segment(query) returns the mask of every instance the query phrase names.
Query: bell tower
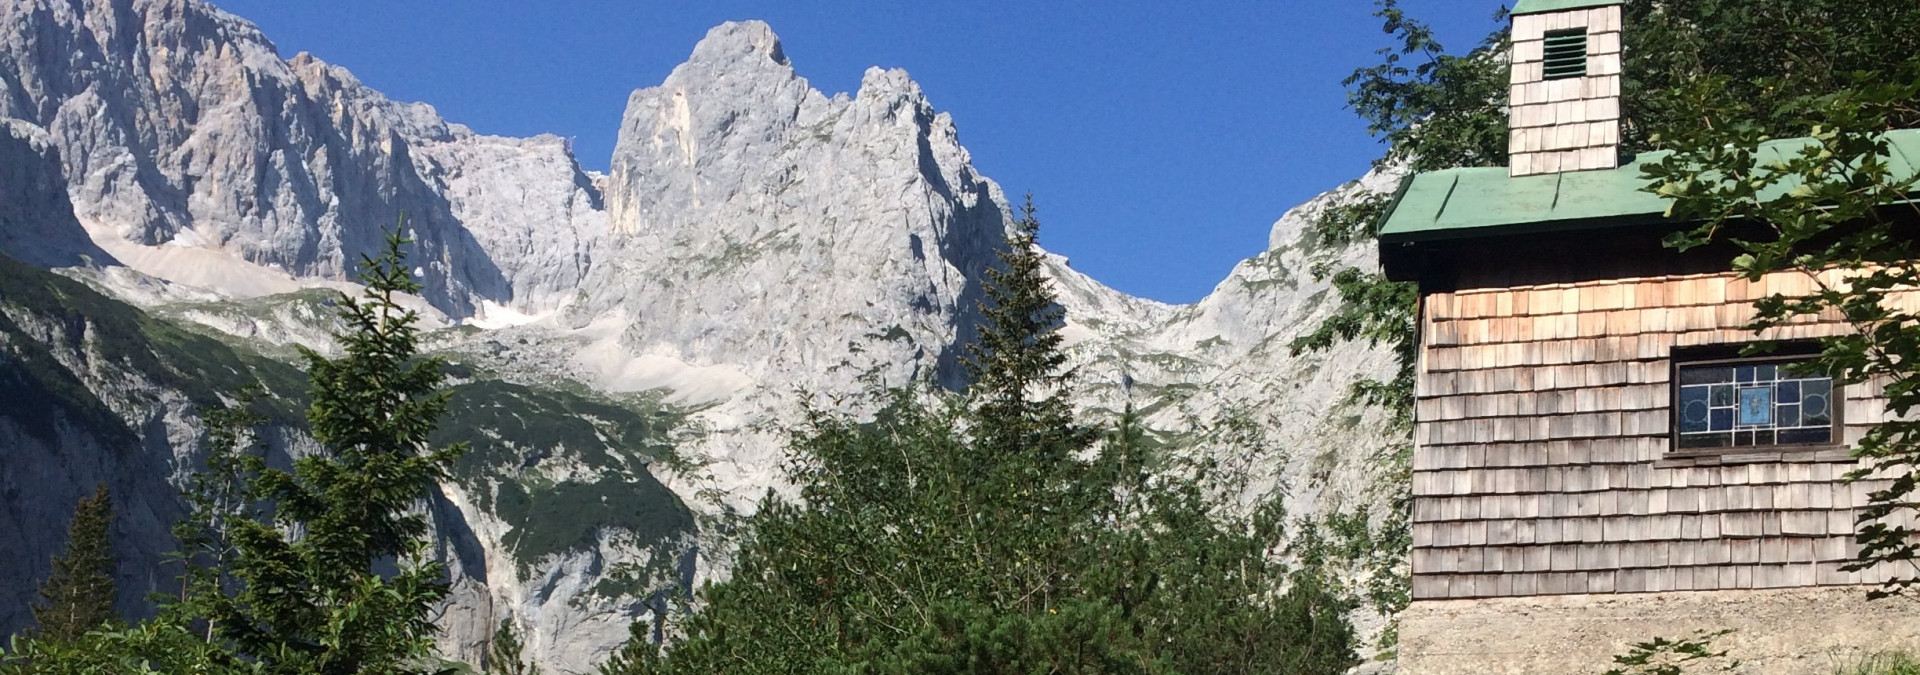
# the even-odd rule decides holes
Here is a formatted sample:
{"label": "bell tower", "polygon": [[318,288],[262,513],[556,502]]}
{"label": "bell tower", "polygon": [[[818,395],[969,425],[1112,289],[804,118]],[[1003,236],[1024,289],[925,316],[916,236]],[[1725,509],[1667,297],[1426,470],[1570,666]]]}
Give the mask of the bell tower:
{"label": "bell tower", "polygon": [[1510,98],[1510,175],[1517,176],[1613,168],[1619,167],[1623,0],[1520,0],[1512,10],[1512,62]]}

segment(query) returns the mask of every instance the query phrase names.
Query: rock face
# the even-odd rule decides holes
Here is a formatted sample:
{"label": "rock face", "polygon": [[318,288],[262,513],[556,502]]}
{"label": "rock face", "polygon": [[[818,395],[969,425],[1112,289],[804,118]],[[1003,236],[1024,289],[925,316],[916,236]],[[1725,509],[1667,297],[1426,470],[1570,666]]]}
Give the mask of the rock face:
{"label": "rock face", "polygon": [[[112,535],[119,572],[119,610],[133,618],[150,613],[149,595],[174,591],[182,568],[168,555],[174,547],[170,526],[185,514],[178,491],[188,475],[204,466],[205,412],[248,383],[259,382],[266,421],[260,435],[276,465],[317,448],[300,420],[307,403],[305,378],[292,366],[163,321],[69,279],[0,256],[0,467],[0,572],[0,633],[28,627],[36,583],[48,575],[50,557],[61,550],[74,503],[99,483],[108,486],[115,512]],[[659,587],[691,584],[692,516],[678,498],[648,472],[649,463],[669,456],[679,416],[638,404],[616,404],[568,392],[538,390],[493,379],[480,379],[456,366],[450,406],[432,442],[471,445],[429,501],[436,556],[449,567],[453,593],[441,616],[443,653],[473,660],[500,619],[513,616],[554,655],[600,653],[609,634],[622,634]],[[328,314],[324,293],[273,296],[275,311],[252,314],[263,323]],[[243,303],[228,306],[242,313],[257,307]]]}
{"label": "rock face", "polygon": [[0,253],[24,262],[45,267],[112,263],[112,259],[91,242],[75,217],[58,151],[52,138],[44,129],[22,120],[0,118]]}
{"label": "rock face", "polygon": [[[621,310],[633,317],[621,340],[638,351],[667,347],[693,363],[732,363],[769,382],[800,381],[837,388],[874,367],[886,368],[889,382],[902,383],[917,374],[916,368],[952,366],[952,357],[940,351],[960,340],[979,294],[978,281],[1006,238],[1005,201],[995,186],[974,172],[949,116],[936,112],[904,71],[868,70],[856,95],[827,97],[796,75],[767,25],[750,21],[716,27],[662,85],[636,91],[629,100],[607,183],[609,243],[586,281],[587,300],[571,310],[576,323]],[[864,358],[849,362],[849,343],[862,343]],[[821,381],[818,373],[840,370]]]}
{"label": "rock face", "polygon": [[[238,383],[235,374],[253,372],[231,349],[215,340],[162,325],[146,324],[137,310],[90,291],[80,284],[0,257],[0,467],[0,551],[0,630],[12,631],[31,623],[27,604],[35,599],[35,582],[46,577],[52,556],[64,548],[67,523],[79,498],[101,484],[109,488],[114,514],[110,535],[118,565],[119,611],[138,617],[148,593],[167,589],[180,570],[162,564],[163,554],[175,548],[169,525],[184,515],[175,482],[198,455],[203,432],[194,411],[210,401],[218,389]],[[292,367],[262,362],[274,370],[266,379],[286,383]],[[284,387],[272,387],[269,394],[285,394]]]}
{"label": "rock face", "polygon": [[983,274],[1005,244],[1007,212],[998,188],[973,170],[950,117],[936,112],[905,72],[869,69],[857,94],[828,97],[797,76],[770,29],[757,21],[716,27],[663,83],[631,95],[605,185],[608,235],[562,325],[578,328],[611,321],[617,348],[579,363],[587,378],[612,388],[642,389],[675,383],[634,373],[629,364],[645,358],[675,369],[724,370],[678,387],[682,401],[721,404],[707,416],[721,435],[701,445],[711,460],[703,484],[719,488],[734,508],[749,509],[765,488],[774,486],[783,437],[761,424],[792,417],[795,388],[816,394],[852,391],[862,377],[896,385],[925,380],[957,387],[959,346],[969,338]]}
{"label": "rock face", "polygon": [[1329,283],[1314,278],[1315,266],[1371,268],[1373,253],[1366,248],[1317,249],[1306,234],[1308,226],[1328,204],[1356,193],[1389,190],[1399,176],[1375,172],[1289,211],[1273,226],[1268,251],[1242,262],[1207,296],[1193,305],[1138,311],[1138,305],[1117,304],[1099,286],[1066,270],[1059,273],[1074,335],[1085,336],[1073,346],[1085,379],[1092,385],[1087,405],[1116,410],[1130,397],[1151,424],[1177,429],[1184,419],[1215,420],[1227,416],[1252,422],[1263,431],[1254,448],[1203,439],[1200,449],[1247,468],[1252,494],[1281,489],[1293,513],[1312,513],[1337,505],[1353,506],[1369,501],[1368,491],[1378,474],[1375,456],[1389,441],[1377,433],[1378,412],[1345,404],[1350,385],[1363,378],[1384,379],[1393,375],[1392,355],[1363,343],[1340,344],[1325,352],[1293,353],[1292,341],[1309,333],[1336,310],[1340,301]]}
{"label": "rock face", "polygon": [[[571,292],[588,265],[599,214],[597,195],[559,138],[511,139],[483,137],[441,119],[428,105],[395,103],[364,87],[349,72],[303,54],[283,61],[256,27],[195,0],[25,0],[0,6],[0,22],[9,27],[0,45],[0,114],[45,128],[63,163],[77,218],[104,248],[123,254],[123,262],[152,275],[208,286],[239,285],[194,265],[209,259],[141,249],[169,245],[223,252],[251,264],[299,278],[342,279],[404,211],[417,244],[428,299],[451,316],[471,316],[487,302],[509,305],[546,301]],[[538,227],[502,219],[506,214],[539,218]],[[228,289],[259,294],[256,287]]]}
{"label": "rock face", "polygon": [[[985,273],[1004,246],[1011,210],[999,188],[974,170],[953,124],[902,71],[870,69],[854,95],[824,95],[798,76],[768,25],[750,21],[717,26],[664,82],[631,95],[608,176],[583,173],[561,139],[484,137],[440,118],[428,105],[392,102],[340,69],[303,54],[284,61],[254,26],[196,0],[18,0],[0,6],[8,33],[0,41],[0,176],[0,200],[0,252],[85,279],[155,311],[276,355],[291,341],[324,350],[324,321],[308,286],[336,286],[402,210],[417,244],[413,253],[436,319],[468,324],[433,334],[433,347],[506,383],[465,382],[460,395],[498,402],[519,420],[592,420],[596,428],[517,437],[443,490],[440,550],[456,572],[456,597],[446,614],[449,651],[470,659],[501,616],[521,622],[532,654],[551,669],[587,671],[618,643],[661,585],[725,573],[725,543],[672,519],[628,521],[609,511],[581,521],[544,519],[562,504],[605,503],[611,485],[639,486],[613,496],[633,512],[705,518],[745,510],[778,481],[784,427],[802,395],[829,397],[877,382],[957,387]],[[1364,413],[1339,405],[1353,379],[1385,375],[1389,357],[1362,344],[1296,357],[1287,345],[1332,310],[1336,299],[1307,270],[1316,263],[1364,264],[1366,250],[1313,250],[1300,236],[1321,201],[1276,222],[1269,251],[1242,264],[1205,301],[1180,307],[1124,296],[1054,260],[1052,268],[1084,394],[1079,403],[1093,419],[1131,403],[1165,430],[1232,418],[1251,423],[1252,436],[1200,435],[1188,446],[1245,468],[1247,498],[1282,490],[1296,515],[1366,499],[1377,439]],[[614,399],[646,393],[686,416],[659,448],[633,455],[617,423],[558,392],[584,384]],[[198,440],[184,411],[179,426],[135,427],[135,434],[177,482]],[[129,481],[159,464],[49,469],[75,495],[99,475]],[[40,455],[86,457],[103,451],[81,436],[58,436]],[[58,549],[59,532],[20,535],[35,560]],[[167,512],[157,505],[143,535],[163,547]],[[9,492],[0,528],[35,514]],[[1341,190],[1380,190],[1392,177],[1374,176]],[[646,493],[655,475],[679,497]],[[613,438],[599,446],[544,438]]]}

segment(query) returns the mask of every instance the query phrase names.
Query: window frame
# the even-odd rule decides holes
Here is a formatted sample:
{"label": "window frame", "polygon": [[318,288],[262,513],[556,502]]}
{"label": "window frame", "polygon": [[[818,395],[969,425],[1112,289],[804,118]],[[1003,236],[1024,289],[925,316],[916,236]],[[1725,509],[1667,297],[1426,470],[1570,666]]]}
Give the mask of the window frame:
{"label": "window frame", "polygon": [[1667,386],[1668,447],[1665,456],[1671,458],[1712,457],[1753,453],[1784,453],[1795,455],[1845,449],[1846,401],[1844,384],[1837,378],[1831,378],[1830,401],[1832,434],[1830,442],[1691,448],[1681,448],[1680,370],[1685,367],[1728,365],[1775,365],[1805,361],[1820,354],[1817,343],[1789,343],[1777,343],[1773,353],[1753,356],[1738,356],[1745,344],[1723,345],[1674,349],[1668,360],[1669,380]]}

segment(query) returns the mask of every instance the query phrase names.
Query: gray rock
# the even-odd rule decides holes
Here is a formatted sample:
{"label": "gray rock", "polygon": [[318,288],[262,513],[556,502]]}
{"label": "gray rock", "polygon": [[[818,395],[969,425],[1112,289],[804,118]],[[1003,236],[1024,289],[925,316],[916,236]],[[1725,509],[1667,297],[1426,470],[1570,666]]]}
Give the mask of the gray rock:
{"label": "gray rock", "polygon": [[[75,212],[82,224],[116,250],[167,245],[207,249],[300,278],[348,279],[361,255],[377,250],[382,232],[406,213],[428,299],[449,316],[468,317],[490,302],[506,306],[570,293],[590,259],[589,231],[596,229],[597,193],[559,139],[506,139],[481,136],[443,120],[428,105],[396,103],[361,85],[350,73],[304,54],[282,61],[271,44],[252,24],[195,0],[26,0],[0,5],[0,22],[10,27],[0,42],[0,116],[22,119],[47,129],[64,162]],[[187,275],[190,262],[158,254],[121,256],[133,266],[163,278]],[[538,225],[515,218],[538,215]]]}
{"label": "gray rock", "polygon": [[760,384],[785,389],[796,383],[825,392],[844,390],[860,375],[879,369],[887,382],[906,383],[917,377],[955,383],[951,350],[971,323],[982,270],[993,264],[1006,236],[1006,207],[997,187],[973,171],[950,117],[935,111],[904,71],[868,69],[857,95],[828,97],[797,76],[767,25],[748,21],[716,27],[660,86],[639,90],[630,97],[607,183],[609,241],[583,285],[584,301],[568,309],[576,327],[616,311],[629,318],[620,341],[634,353],[665,352],[691,364],[732,364]]}
{"label": "gray rock", "polygon": [[[655,390],[691,410],[699,433],[681,440],[687,467],[650,470],[705,516],[747,509],[779,480],[785,431],[803,395],[825,401],[873,382],[957,387],[985,276],[1009,232],[1010,208],[999,187],[975,170],[953,124],[902,70],[869,69],[855,94],[827,96],[799,77],[766,24],[748,21],[717,26],[664,82],[631,94],[607,176],[584,173],[562,139],[479,136],[421,104],[392,102],[340,69],[303,54],[284,61],[254,26],[196,0],[18,0],[0,5],[0,116],[17,118],[0,137],[0,178],[22,176],[21,190],[0,183],[0,249],[50,267],[88,261],[129,266],[79,275],[126,298],[249,341],[321,345],[311,313],[208,304],[207,293],[240,299],[340,283],[401,211],[407,212],[426,300],[442,315],[484,328],[436,335],[436,346],[528,383],[584,383],[614,393]],[[1087,417],[1099,420],[1132,402],[1165,429],[1234,416],[1254,421],[1258,438],[1211,436],[1192,447],[1244,470],[1235,495],[1249,502],[1279,492],[1296,515],[1374,500],[1376,423],[1339,403],[1353,379],[1386,375],[1389,355],[1365,344],[1294,356],[1286,346],[1334,310],[1330,289],[1307,271],[1315,263],[1369,264],[1367,249],[1314,250],[1300,233],[1329,195],[1280,218],[1267,252],[1243,263],[1202,302],[1178,307],[1123,295],[1052,260]],[[604,532],[593,546],[519,569],[504,542],[508,525],[456,486],[448,486],[436,512],[441,552],[457,574],[444,647],[471,659],[501,616],[514,616],[528,632],[530,653],[552,669],[588,670],[626,636],[626,623],[647,613],[647,599],[593,594],[610,569],[641,566],[666,553]],[[680,581],[726,575],[726,544],[700,532],[667,566]],[[153,437],[159,453],[186,457],[192,422]],[[76,486],[126,468],[62,473],[59,484]],[[56,540],[21,534],[22,549],[43,560]],[[0,528],[26,521],[28,507],[9,501]],[[1394,177],[1378,174],[1341,190],[1383,190]],[[165,536],[162,513],[144,535]]]}
{"label": "gray rock", "polygon": [[44,129],[22,120],[0,118],[0,253],[39,267],[68,267],[82,265],[108,265],[117,261],[93,244],[75,217],[59,155],[52,138]]}

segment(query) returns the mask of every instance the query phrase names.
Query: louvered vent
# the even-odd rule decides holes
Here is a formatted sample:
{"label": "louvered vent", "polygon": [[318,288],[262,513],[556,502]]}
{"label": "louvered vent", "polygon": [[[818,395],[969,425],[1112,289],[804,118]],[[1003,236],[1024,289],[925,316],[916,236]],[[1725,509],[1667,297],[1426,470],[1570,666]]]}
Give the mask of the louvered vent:
{"label": "louvered vent", "polygon": [[1546,32],[1544,44],[1544,77],[1549,80],[1581,77],[1587,75],[1587,30],[1583,28]]}

